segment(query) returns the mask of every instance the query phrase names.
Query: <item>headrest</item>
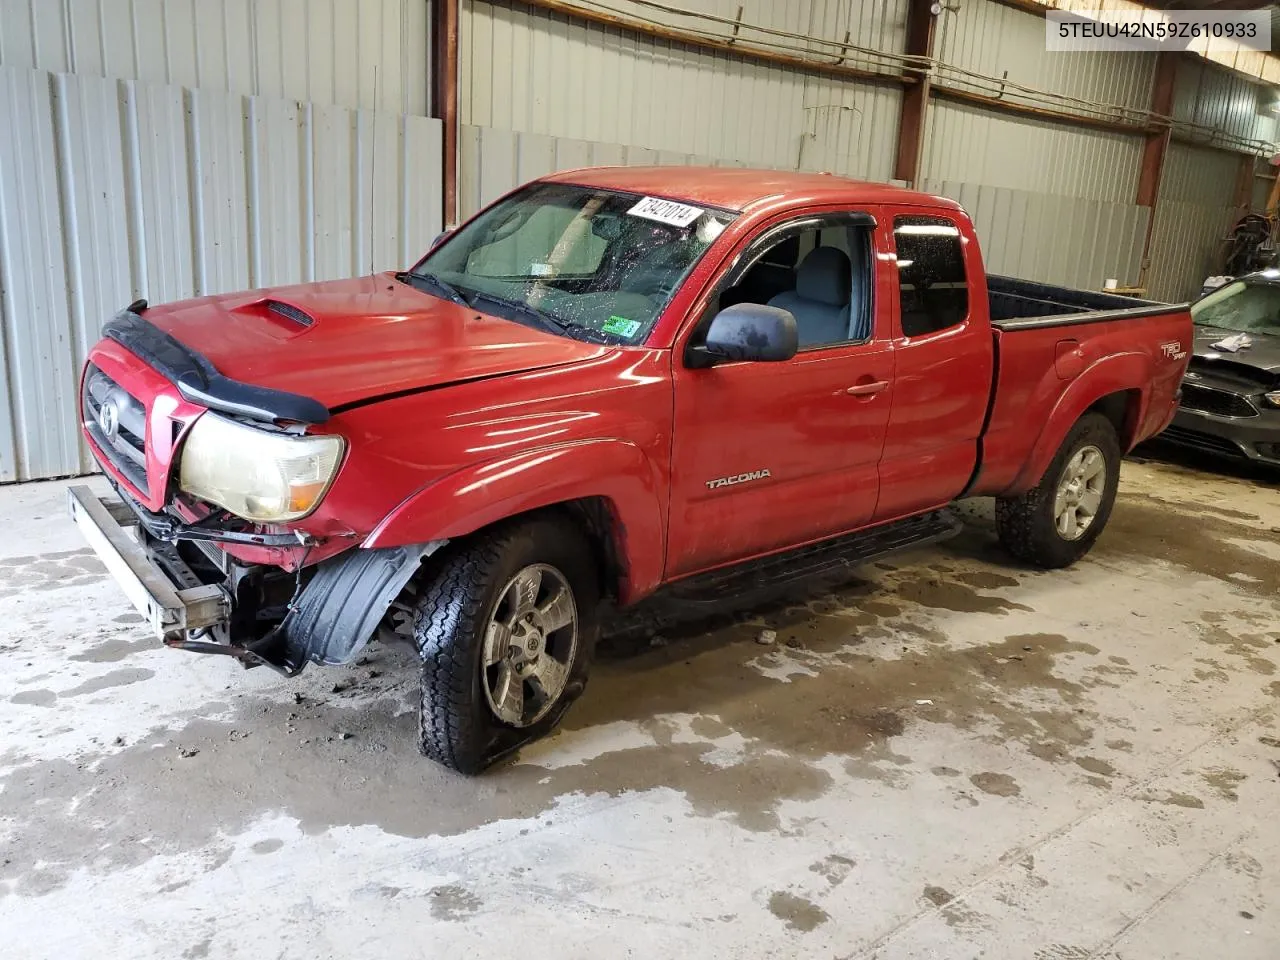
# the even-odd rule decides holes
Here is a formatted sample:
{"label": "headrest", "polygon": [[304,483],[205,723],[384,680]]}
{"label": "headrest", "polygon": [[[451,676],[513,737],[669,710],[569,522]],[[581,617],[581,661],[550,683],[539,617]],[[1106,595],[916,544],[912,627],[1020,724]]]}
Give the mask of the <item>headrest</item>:
{"label": "headrest", "polygon": [[841,307],[848,304],[851,296],[852,270],[849,258],[843,251],[833,247],[819,247],[808,254],[798,268],[796,293],[804,299]]}

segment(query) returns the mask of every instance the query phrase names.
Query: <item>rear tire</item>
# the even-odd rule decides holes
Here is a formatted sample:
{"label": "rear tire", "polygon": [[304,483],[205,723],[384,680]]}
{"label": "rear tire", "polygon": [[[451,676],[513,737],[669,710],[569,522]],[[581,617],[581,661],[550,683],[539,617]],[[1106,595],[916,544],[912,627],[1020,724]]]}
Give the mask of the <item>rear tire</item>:
{"label": "rear tire", "polygon": [[998,538],[1008,552],[1019,559],[1049,569],[1067,567],[1088,553],[1108,522],[1116,497],[1122,453],[1113,424],[1099,413],[1083,415],[1068,434],[1039,484],[1019,497],[997,499],[995,515]]}
{"label": "rear tire", "polygon": [[414,615],[414,639],[422,660],[419,747],[423,755],[465,774],[476,774],[501,757],[549,732],[583,689],[598,630],[599,587],[590,543],[573,524],[555,517],[542,517],[503,526],[457,545],[429,572]]}

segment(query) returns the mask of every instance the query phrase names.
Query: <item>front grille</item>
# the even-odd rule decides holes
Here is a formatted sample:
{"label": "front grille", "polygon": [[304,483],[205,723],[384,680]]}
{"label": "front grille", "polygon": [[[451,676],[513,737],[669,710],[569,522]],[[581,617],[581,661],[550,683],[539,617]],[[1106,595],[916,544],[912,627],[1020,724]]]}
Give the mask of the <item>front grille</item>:
{"label": "front grille", "polygon": [[1186,409],[1199,411],[1219,416],[1237,418],[1255,417],[1259,415],[1258,410],[1244,397],[1226,391],[1185,382],[1182,385],[1182,395],[1181,406]]}
{"label": "front grille", "polygon": [[97,367],[90,364],[85,374],[82,398],[82,414],[86,430],[98,447],[139,492],[148,494],[145,439],[146,412],[144,405]]}
{"label": "front grille", "polygon": [[1187,447],[1214,454],[1241,458],[1245,456],[1239,446],[1230,440],[1207,433],[1179,426],[1170,426],[1159,435],[1161,439]]}

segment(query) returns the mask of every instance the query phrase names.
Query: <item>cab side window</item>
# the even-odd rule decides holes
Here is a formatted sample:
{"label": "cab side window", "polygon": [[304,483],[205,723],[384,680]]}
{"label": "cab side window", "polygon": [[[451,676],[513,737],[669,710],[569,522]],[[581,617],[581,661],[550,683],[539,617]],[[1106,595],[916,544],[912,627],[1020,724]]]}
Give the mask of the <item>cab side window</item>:
{"label": "cab side window", "polygon": [[894,234],[898,265],[902,333],[909,337],[931,334],[962,323],[968,317],[968,289],[959,230],[953,222],[944,218],[920,216],[899,216],[894,219]]}
{"label": "cab side window", "polygon": [[870,230],[865,226],[811,219],[793,229],[777,230],[766,247],[753,253],[745,270],[720,294],[718,310],[737,303],[760,303],[788,310],[796,318],[800,349],[868,339],[871,332],[871,277]]}

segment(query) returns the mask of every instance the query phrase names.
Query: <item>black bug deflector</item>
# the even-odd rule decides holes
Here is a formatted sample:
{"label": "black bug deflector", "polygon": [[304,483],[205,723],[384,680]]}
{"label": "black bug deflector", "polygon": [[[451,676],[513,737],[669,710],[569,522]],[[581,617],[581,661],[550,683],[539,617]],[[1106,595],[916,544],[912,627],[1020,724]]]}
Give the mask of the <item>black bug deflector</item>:
{"label": "black bug deflector", "polygon": [[185,399],[213,410],[264,422],[293,422],[305,424],[321,424],[329,420],[330,410],[314,398],[245,383],[224,376],[208,360],[130,309],[126,309],[111,319],[103,328],[103,335],[129,350],[174,384]]}

